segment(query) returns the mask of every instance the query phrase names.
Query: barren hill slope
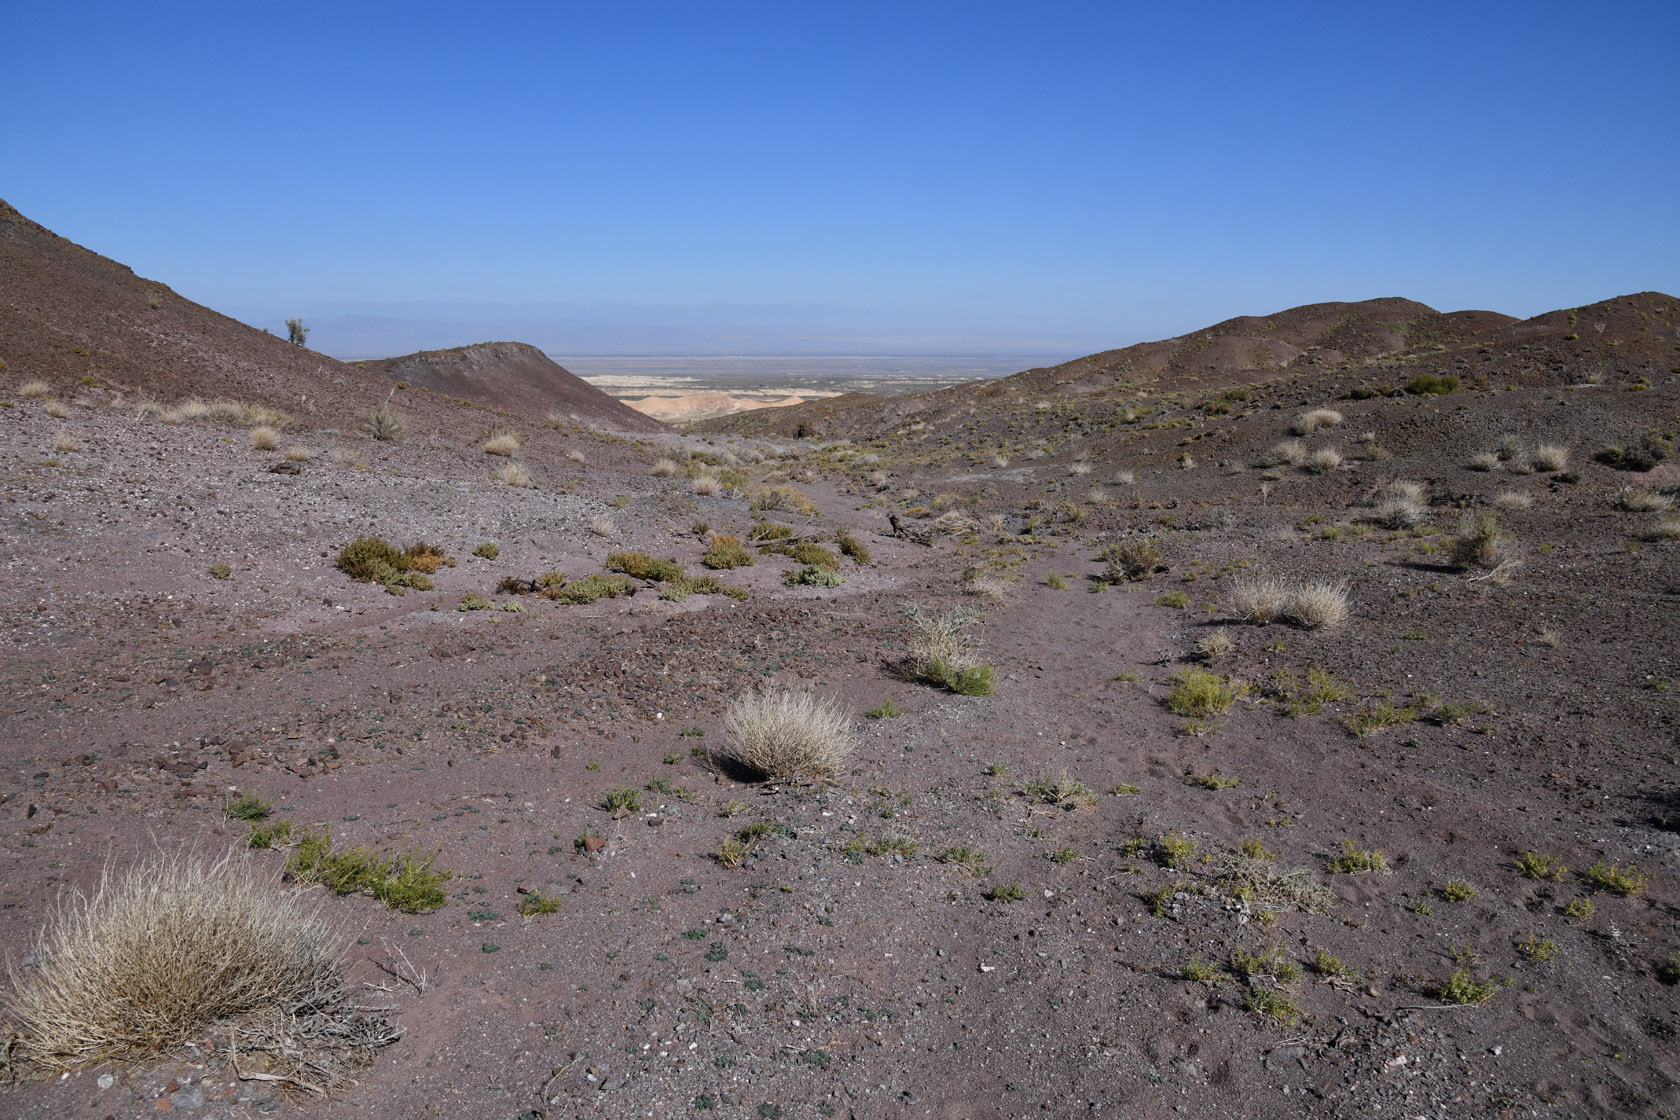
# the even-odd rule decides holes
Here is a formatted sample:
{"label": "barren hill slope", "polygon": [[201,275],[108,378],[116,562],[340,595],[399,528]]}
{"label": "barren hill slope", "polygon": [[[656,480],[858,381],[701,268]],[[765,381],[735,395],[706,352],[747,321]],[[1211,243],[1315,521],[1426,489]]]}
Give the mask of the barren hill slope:
{"label": "barren hill slope", "polygon": [[11,380],[40,378],[62,389],[90,377],[100,385],[142,396],[171,400],[189,396],[228,396],[262,403],[296,414],[309,414],[322,397],[335,399],[339,405],[366,404],[389,390],[382,380],[248,326],[179,296],[164,283],[140,277],[126,266],[60,237],[0,200],[0,354]]}
{"label": "barren hill slope", "polygon": [[1015,397],[1062,400],[1110,392],[1161,394],[1240,386],[1286,379],[1330,393],[1389,390],[1421,374],[1456,375],[1469,384],[1556,385],[1584,375],[1629,380],[1670,370],[1680,354],[1680,301],[1661,293],[1639,293],[1522,320],[1484,309],[1441,313],[1418,302],[1397,298],[1305,305],[1264,317],[1242,316],[1181,336],[1107,351],[992,381],[966,383],[933,392],[890,398],[854,394],[779,410],[716,418],[697,426],[703,430],[746,435],[868,438],[889,430],[911,416],[932,426]]}
{"label": "barren hill slope", "polygon": [[556,412],[585,423],[626,431],[664,431],[660,422],[623,404],[561,367],[535,346],[518,342],[486,342],[448,349],[422,352],[356,364],[393,380],[406,381],[436,392],[479,402],[539,419]]}

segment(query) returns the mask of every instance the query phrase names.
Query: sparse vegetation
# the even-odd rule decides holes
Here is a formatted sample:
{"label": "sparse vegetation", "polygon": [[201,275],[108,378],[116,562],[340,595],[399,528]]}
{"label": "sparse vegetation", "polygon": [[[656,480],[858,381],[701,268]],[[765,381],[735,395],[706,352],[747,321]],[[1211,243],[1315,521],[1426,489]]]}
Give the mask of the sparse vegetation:
{"label": "sparse vegetation", "polygon": [[717,570],[730,570],[755,564],[755,559],[752,553],[737,536],[721,533],[712,535],[708,550],[702,557],[701,562],[705,567]]}
{"label": "sparse vegetation", "polygon": [[1349,874],[1373,872],[1383,872],[1387,870],[1387,862],[1383,852],[1373,849],[1360,849],[1351,840],[1344,838],[1341,844],[1341,854],[1331,859],[1328,864],[1328,868],[1332,873]]}
{"label": "sparse vegetation", "polygon": [[1472,567],[1495,569],[1504,557],[1502,534],[1497,515],[1491,510],[1483,509],[1465,518],[1460,527],[1458,536],[1451,541],[1450,550],[1452,561],[1461,569]]}
{"label": "sparse vegetation", "polygon": [[377,441],[390,442],[402,440],[406,433],[406,420],[386,402],[381,402],[366,416],[365,425],[368,434]]}
{"label": "sparse vegetation", "polygon": [[342,548],[336,564],[351,580],[381,584],[389,593],[401,595],[408,589],[426,590],[432,588],[432,582],[423,570],[417,568],[411,556],[378,537],[361,537]]}
{"label": "sparse vegetation", "polygon": [[1561,882],[1568,876],[1568,870],[1563,860],[1558,857],[1532,851],[1526,851],[1516,861],[1516,866],[1520,873],[1526,877],[1538,881]]}
{"label": "sparse vegetation", "polygon": [[1172,676],[1173,685],[1166,694],[1165,703],[1175,714],[1185,717],[1205,718],[1227,712],[1235,702],[1250,690],[1247,684],[1196,666],[1189,666],[1176,671]]}
{"label": "sparse vegetation", "polygon": [[1067,771],[1063,770],[1058,778],[1039,778],[1028,781],[1019,792],[1029,802],[1071,811],[1094,806],[1096,802],[1095,794],[1082,782],[1070,777]]}
{"label": "sparse vegetation", "polygon": [[1104,577],[1109,583],[1142,580],[1164,566],[1164,553],[1159,545],[1153,538],[1135,537],[1105,548],[1096,558],[1105,565]]}
{"label": "sparse vegetation", "polygon": [[1291,433],[1297,436],[1309,435],[1323,428],[1331,427],[1341,424],[1345,418],[1340,412],[1330,409],[1315,409],[1297,417],[1291,427]]}
{"label": "sparse vegetation", "polygon": [[1229,598],[1231,610],[1240,621],[1262,624],[1274,621],[1281,621],[1305,629],[1333,628],[1345,621],[1348,613],[1346,584],[1321,581],[1291,583],[1276,579],[1239,579],[1232,582]]}
{"label": "sparse vegetation", "polygon": [[1419,396],[1434,396],[1450,394],[1460,389],[1460,378],[1454,374],[1444,374],[1424,373],[1415,377],[1403,386],[1406,393]]}
{"label": "sparse vegetation", "polygon": [[306,831],[298,835],[285,869],[300,883],[320,883],[340,895],[364,893],[379,899],[387,908],[405,913],[418,913],[439,908],[446,902],[442,885],[452,874],[434,868],[435,857],[408,852],[385,859],[371,849],[363,848],[333,851],[330,833]]}
{"label": "sparse vegetation", "polygon": [[1583,879],[1598,888],[1624,896],[1633,896],[1641,892],[1649,881],[1649,876],[1640,873],[1633,864],[1621,866],[1603,861],[1596,861],[1580,874]]}

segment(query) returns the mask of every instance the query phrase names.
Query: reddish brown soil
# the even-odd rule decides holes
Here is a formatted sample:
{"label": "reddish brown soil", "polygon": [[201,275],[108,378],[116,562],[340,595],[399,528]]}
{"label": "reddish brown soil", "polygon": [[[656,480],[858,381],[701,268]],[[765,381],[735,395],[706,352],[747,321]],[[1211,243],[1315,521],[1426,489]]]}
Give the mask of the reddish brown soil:
{"label": "reddish brown soil", "polygon": [[[754,482],[795,481],[824,511],[805,531],[852,528],[874,553],[836,589],[784,587],[779,556],[724,575],[752,598],[637,596],[570,608],[526,595],[523,613],[456,611],[505,577],[596,570],[609,550],[633,546],[699,568],[695,521],[743,532],[753,520],[744,497],[700,498],[649,471],[658,456],[748,450],[744,441],[534,430],[524,452],[536,487],[492,484],[461,405],[393,444],[304,424],[291,441],[354,452],[369,470],[318,457],[285,476],[235,428],[140,419],[92,391],[62,419],[12,395],[0,414],[9,579],[1,584],[0,939],[19,958],[56,893],[156,844],[242,845],[248,830],[218,811],[225,790],[254,790],[343,843],[433,851],[454,877],[443,909],[406,917],[359,896],[329,904],[352,936],[352,980],[380,984],[394,945],[431,977],[428,990],[365,991],[391,1007],[404,1036],[334,1098],[287,1097],[192,1053],[6,1089],[0,1108],[16,1117],[256,1116],[528,1117],[725,1116],[1664,1116],[1680,1110],[1680,998],[1661,970],[1680,949],[1676,653],[1680,544],[1646,539],[1658,519],[1612,508],[1622,484],[1676,491],[1673,459],[1642,475],[1593,462],[1593,451],[1680,426],[1675,375],[1656,366],[1581,384],[1554,347],[1533,360],[1565,363],[1559,384],[1341,402],[1346,374],[1285,373],[1228,402],[1218,393],[1149,396],[1147,416],[1116,418],[1132,390],[979,399],[859,449],[782,444],[794,457],[747,468]],[[765,679],[813,687],[856,712],[859,747],[848,771],[827,784],[770,789],[738,781],[692,750],[718,744],[729,699]],[[1501,515],[1523,566],[1503,585],[1446,566],[1436,536],[1361,530],[1371,494],[1396,477],[1426,483],[1437,530],[1510,489],[1532,503]],[[940,692],[897,677],[908,603],[979,606],[998,688],[985,699]],[[1329,914],[1248,904],[1217,888],[1213,862],[1162,868],[1147,843],[1175,832],[1210,857],[1257,838],[1283,868],[1308,868],[1337,898]],[[1344,627],[1314,632],[1230,624],[1221,603],[1243,572],[1347,579],[1353,613]],[[1206,735],[1187,735],[1162,698],[1198,638],[1224,623],[1238,647],[1213,668],[1258,686]],[[393,597],[332,567],[338,548],[363,532],[443,543],[458,560],[429,591]],[[1347,419],[1306,439],[1351,459],[1326,475],[1251,466],[1301,411],[1324,404]],[[1126,588],[1090,589],[1102,544],[1141,531],[1161,540],[1167,570]],[[1462,464],[1506,435],[1572,447],[1572,474],[1469,472]],[[1375,702],[1420,703],[1425,693],[1471,708],[1458,723],[1416,722],[1355,738],[1342,722]],[[1274,700],[1278,672],[1325,668],[1350,689],[1318,714],[1291,719]],[[1195,983],[1184,972],[1269,948],[1308,967],[1300,980]],[[887,511],[916,526],[946,504],[1004,524],[925,547],[885,535]],[[1066,773],[1098,793],[1091,808],[1053,811],[1022,796],[1027,781]],[[1472,947],[1476,979],[1508,978],[1484,1005],[1443,1004],[1436,990]],[[785,826],[736,870],[711,858],[721,841],[754,820]],[[1600,859],[1650,876],[1634,897],[1596,889],[1580,875]],[[1677,345],[1671,300],[1610,341]],[[1528,849],[1559,855],[1576,874],[1558,885],[1523,878],[1513,862]],[[1386,853],[1387,873],[1332,874],[1343,840]],[[1019,577],[1000,604],[962,595],[967,571]],[[618,785],[643,789],[642,810],[615,821],[598,798]],[[1246,1009],[1274,989],[1300,1006],[1291,1024]],[[521,889],[559,894],[558,913],[520,919]],[[1310,968],[1322,948],[1358,975],[1333,985]],[[983,876],[934,857],[956,846],[986,852]],[[915,839],[914,854],[864,854],[855,840]],[[63,374],[7,355],[10,379]],[[1556,946],[1549,964],[1520,953],[1530,935]],[[622,527],[609,541],[588,528],[604,512]],[[1214,770],[1239,784],[1210,790],[1192,779]],[[1456,903],[1441,893],[1455,879],[1476,890]]]}

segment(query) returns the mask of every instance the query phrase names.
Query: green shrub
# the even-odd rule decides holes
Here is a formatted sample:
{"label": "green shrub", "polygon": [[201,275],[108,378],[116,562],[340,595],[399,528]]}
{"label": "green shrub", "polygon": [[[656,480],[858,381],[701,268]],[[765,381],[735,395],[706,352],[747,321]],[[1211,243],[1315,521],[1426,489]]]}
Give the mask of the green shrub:
{"label": "green shrub", "polygon": [[1457,391],[1460,387],[1460,378],[1453,374],[1438,375],[1427,372],[1414,378],[1402,387],[1407,393],[1420,396],[1433,396],[1449,394]]}
{"label": "green shrub", "polygon": [[1568,870],[1563,860],[1558,857],[1526,850],[1516,861],[1517,870],[1525,877],[1539,881],[1561,882],[1568,876]]}
{"label": "green shrub", "polygon": [[1195,666],[1190,666],[1177,671],[1172,675],[1173,685],[1166,695],[1165,702],[1175,714],[1186,717],[1204,718],[1224,713],[1249,690],[1249,685]]}
{"label": "green shrub", "polygon": [[214,578],[218,580],[228,580],[231,576],[231,568],[226,562],[219,562],[210,566],[208,570],[209,574]]}
{"label": "green shrub", "polygon": [[286,871],[301,883],[320,883],[338,894],[367,893],[377,898],[389,908],[406,913],[415,913],[440,908],[446,900],[441,885],[451,877],[450,872],[434,870],[435,855],[422,857],[410,851],[385,860],[371,849],[360,848],[333,852],[329,833],[306,832],[298,840],[286,865]]}
{"label": "green shrub", "polygon": [[635,585],[625,577],[595,574],[584,578],[569,582],[557,587],[550,587],[541,593],[542,597],[556,600],[569,605],[578,605],[592,603],[602,598],[612,598],[634,594]]}
{"label": "green shrub", "polygon": [[833,570],[812,566],[789,571],[784,577],[784,581],[788,586],[807,585],[825,587],[836,587],[844,583],[844,576]]}
{"label": "green shrub", "polygon": [[499,543],[491,541],[487,541],[477,546],[473,551],[472,555],[489,560],[495,560],[499,554]]}
{"label": "green shrub", "polygon": [[639,792],[632,787],[618,787],[603,794],[599,804],[601,808],[608,810],[615,817],[621,817],[640,810],[641,804]]}
{"label": "green shrub", "polygon": [[849,534],[843,532],[836,535],[835,541],[842,554],[854,560],[857,565],[864,565],[869,563],[871,559],[870,551],[864,543]]}
{"label": "green shrub", "polygon": [[794,531],[791,527],[765,521],[757,523],[749,532],[748,539],[754,541],[770,541],[786,539],[794,536]]}
{"label": "green shrub", "polygon": [[260,821],[271,815],[273,806],[271,802],[265,801],[258,796],[255,791],[247,791],[236,798],[225,795],[223,801],[223,814],[225,819],[233,819],[245,821]]}
{"label": "green shrub", "polygon": [[1650,876],[1639,873],[1636,866],[1631,864],[1624,867],[1596,860],[1582,875],[1584,879],[1596,886],[1624,896],[1632,896],[1638,894],[1648,882]]}
{"label": "green shrub", "polygon": [[752,566],[755,562],[753,554],[746,548],[738,537],[730,534],[717,534],[712,537],[708,550],[703,556],[701,562],[707,568],[719,570],[730,570],[745,566]]}
{"label": "green shrub", "polygon": [[606,559],[605,567],[611,571],[618,571],[634,578],[658,582],[679,579],[683,574],[683,568],[673,560],[657,560],[645,553],[638,551],[611,552]]}
{"label": "green shrub", "polygon": [[1041,778],[1027,781],[1020,794],[1029,801],[1067,810],[1074,810],[1095,806],[1096,798],[1087,785],[1069,776],[1068,772],[1064,769],[1058,779]]}
{"label": "green shrub", "polygon": [[838,559],[832,551],[822,545],[811,542],[800,542],[792,547],[790,555],[799,564],[831,570],[838,569]]}
{"label": "green shrub", "polygon": [[1387,869],[1386,859],[1383,853],[1375,849],[1367,850],[1360,849],[1350,840],[1344,838],[1342,842],[1342,854],[1331,859],[1328,866],[1332,873],[1351,874],[1369,872],[1381,872]]}
{"label": "green shrub", "polygon": [[1640,443],[1630,446],[1612,445],[1597,453],[1594,459],[1618,470],[1648,472],[1674,453],[1673,437],[1653,432],[1645,434]]}
{"label": "green shrub", "polygon": [[1097,555],[1097,559],[1105,564],[1104,578],[1110,583],[1142,580],[1164,566],[1164,552],[1153,538],[1133,538],[1107,548]]}
{"label": "green shrub", "polygon": [[461,599],[457,609],[464,612],[494,609],[495,604],[490,600],[482,596],[469,594]]}
{"label": "green shrub", "polygon": [[434,584],[425,574],[413,571],[410,557],[381,538],[373,537],[361,537],[345,546],[338,557],[337,566],[354,581],[380,583],[389,593],[401,595],[407,589],[430,590]]}

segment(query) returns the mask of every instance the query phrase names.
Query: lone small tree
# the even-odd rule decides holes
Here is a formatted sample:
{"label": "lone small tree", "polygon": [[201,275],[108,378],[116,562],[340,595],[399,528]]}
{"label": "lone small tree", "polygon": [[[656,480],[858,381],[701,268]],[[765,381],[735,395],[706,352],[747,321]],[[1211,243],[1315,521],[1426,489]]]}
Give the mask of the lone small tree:
{"label": "lone small tree", "polygon": [[304,347],[310,329],[305,326],[301,318],[293,318],[285,320],[289,335],[289,340],[294,346]]}

